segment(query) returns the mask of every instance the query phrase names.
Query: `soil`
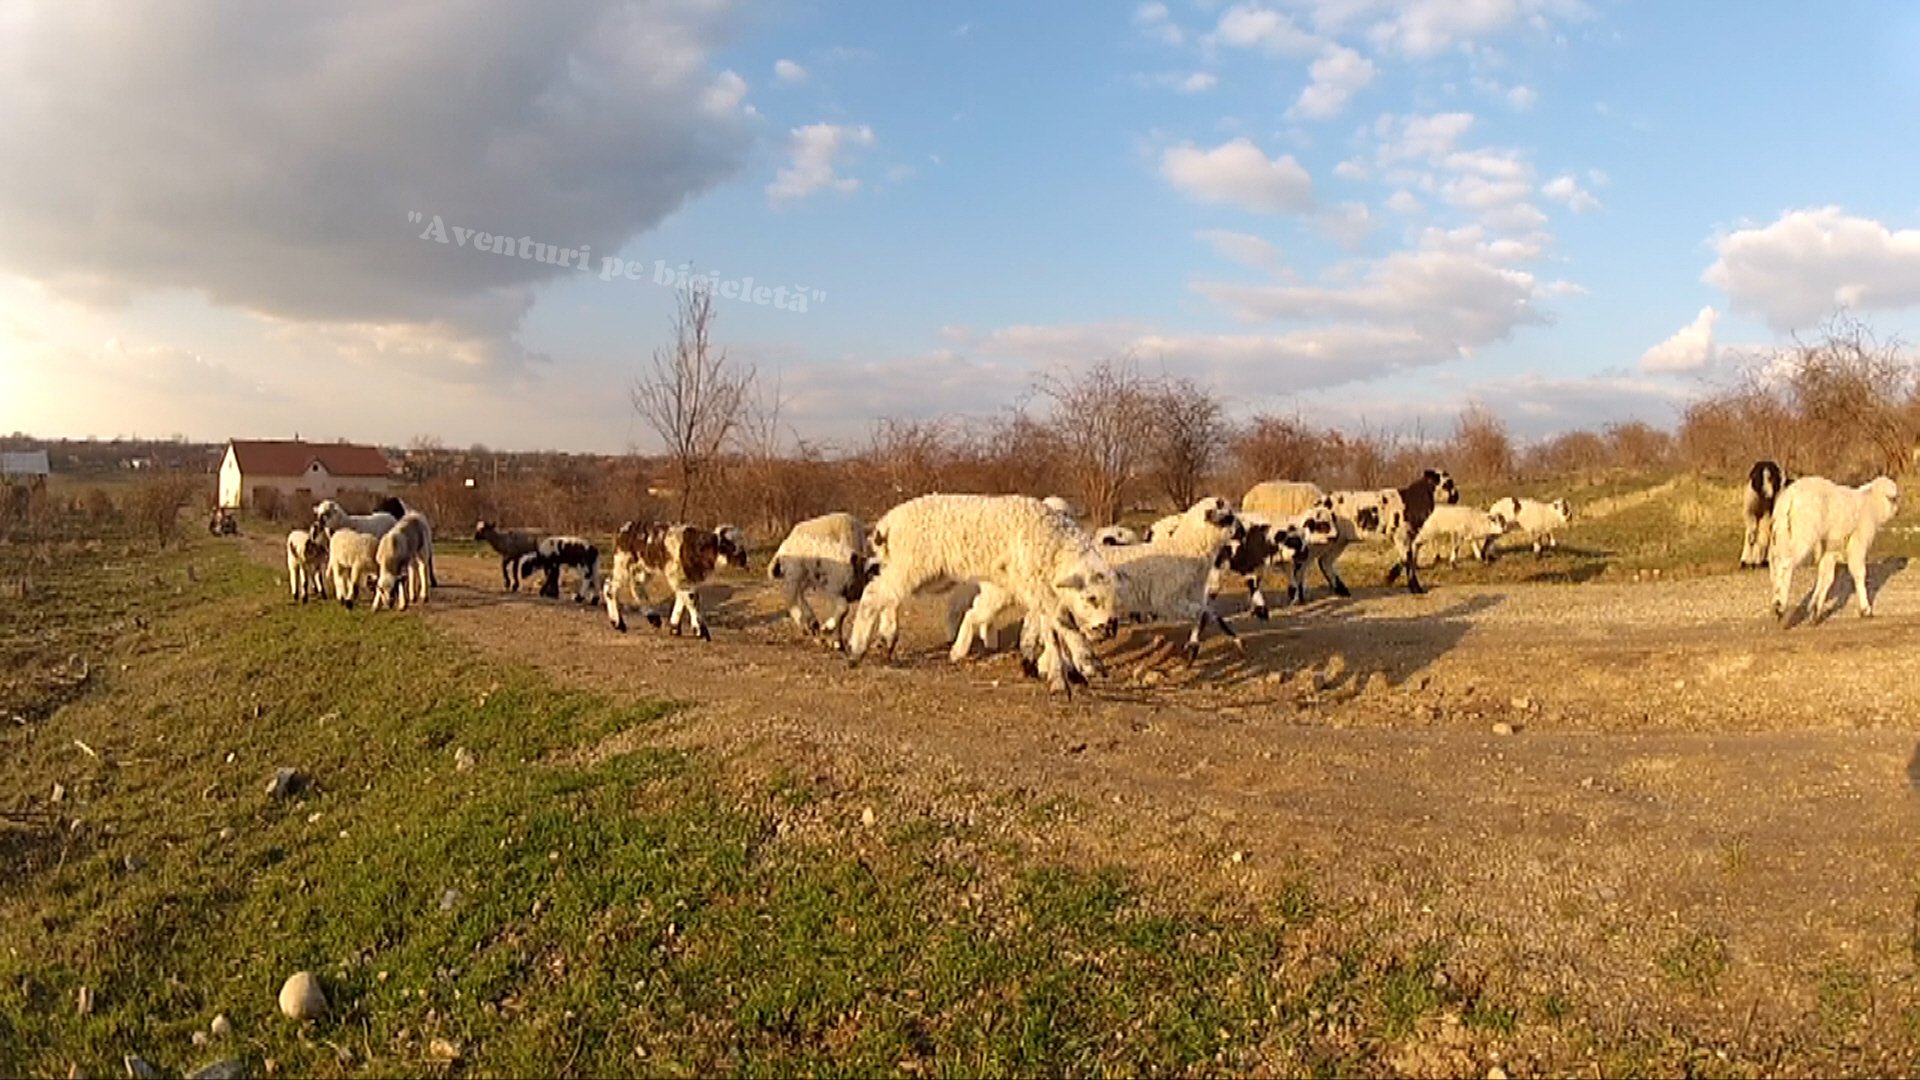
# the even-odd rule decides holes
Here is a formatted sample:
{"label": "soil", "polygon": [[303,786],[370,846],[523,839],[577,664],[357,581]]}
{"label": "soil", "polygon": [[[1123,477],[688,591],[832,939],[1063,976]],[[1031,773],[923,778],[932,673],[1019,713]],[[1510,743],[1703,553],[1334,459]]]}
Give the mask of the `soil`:
{"label": "soil", "polygon": [[[1430,571],[1424,597],[1360,582],[1353,600],[1326,596],[1256,623],[1236,593],[1221,599],[1245,649],[1210,634],[1194,666],[1179,659],[1187,628],[1130,629],[1101,649],[1109,674],[1069,700],[1050,696],[1004,654],[956,665],[947,661],[939,597],[904,612],[899,655],[859,666],[799,634],[759,574],[728,576],[702,592],[714,639],[677,638],[630,617],[631,634],[614,633],[599,609],[502,591],[495,558],[442,555],[428,616],[478,648],[585,687],[689,703],[670,724],[632,737],[718,753],[751,776],[800,770],[844,792],[843,811],[987,821],[1045,857],[1084,865],[1120,864],[1183,895],[1236,897],[1255,907],[1305,883],[1328,913],[1402,941],[1445,943],[1447,977],[1474,982],[1535,1020],[1540,1001],[1575,1001],[1596,1031],[1669,1032],[1693,1045],[1730,1047],[1790,1071],[1791,1045],[1818,1036],[1840,1056],[1912,1037],[1920,911],[1919,795],[1910,779],[1920,698],[1920,592],[1898,559],[1875,566],[1876,614],[1780,628],[1768,611],[1764,572],[1635,584],[1450,586],[1445,566]],[[1394,1066],[1408,1072],[1485,1071],[1486,1059],[1428,1051],[1449,1044],[1426,1025]]]}

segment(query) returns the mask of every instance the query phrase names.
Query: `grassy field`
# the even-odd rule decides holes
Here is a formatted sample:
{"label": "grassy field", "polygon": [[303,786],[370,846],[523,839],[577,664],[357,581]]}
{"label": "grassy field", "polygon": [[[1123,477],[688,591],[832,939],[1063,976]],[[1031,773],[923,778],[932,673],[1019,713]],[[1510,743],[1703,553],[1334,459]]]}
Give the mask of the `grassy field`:
{"label": "grassy field", "polygon": [[[130,1053],[170,1071],[239,1056],[255,1071],[327,1075],[468,1071],[479,1074],[1053,1074],[1373,1071],[1383,1048],[1441,1009],[1509,1029],[1526,1003],[1487,1002],[1434,976],[1444,944],[1399,949],[1345,931],[1305,882],[1269,911],[1210,896],[1154,897],[1118,870],[1068,870],[959,822],[847,823],[797,839],[782,826],[816,797],[809,776],[743,786],[702,759],[646,747],[614,755],[591,751],[611,732],[673,723],[668,704],[619,702],[554,686],[527,672],[480,663],[420,620],[287,605],[278,576],[198,537],[181,552],[65,561],[44,576],[45,605],[3,607],[9,664],[28,661],[40,630],[66,634],[91,667],[83,690],[53,714],[8,721],[0,754],[0,926],[0,1074],[108,1074]],[[276,1013],[279,983],[300,968],[317,972],[333,1005],[328,1018],[303,1026]],[[299,768],[307,785],[284,799],[263,790],[279,766]],[[216,1013],[231,1018],[233,1035],[195,1045]]]}

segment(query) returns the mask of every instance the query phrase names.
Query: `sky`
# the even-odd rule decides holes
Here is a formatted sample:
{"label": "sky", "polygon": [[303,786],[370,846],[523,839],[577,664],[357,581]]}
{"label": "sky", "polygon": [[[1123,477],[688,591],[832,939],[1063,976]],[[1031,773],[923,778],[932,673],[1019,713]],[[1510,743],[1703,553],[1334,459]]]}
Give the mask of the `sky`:
{"label": "sky", "polygon": [[467,0],[260,4],[247,0],[11,0],[0,7],[0,430],[51,436],[301,437],[608,452],[658,447],[630,405],[629,386],[670,337],[677,287],[697,272],[720,290],[714,339],[755,376],[796,439],[857,448],[879,420],[992,415],[1031,398],[1035,379],[1113,358],[1213,387],[1236,417],[1275,412],[1329,427],[1443,436],[1468,404],[1488,406],[1524,439],[1635,418],[1671,426],[1687,401],[1845,310],[1886,339],[1920,341],[1920,10],[1910,3],[1751,4],[1521,0],[1328,0],[887,4]]}

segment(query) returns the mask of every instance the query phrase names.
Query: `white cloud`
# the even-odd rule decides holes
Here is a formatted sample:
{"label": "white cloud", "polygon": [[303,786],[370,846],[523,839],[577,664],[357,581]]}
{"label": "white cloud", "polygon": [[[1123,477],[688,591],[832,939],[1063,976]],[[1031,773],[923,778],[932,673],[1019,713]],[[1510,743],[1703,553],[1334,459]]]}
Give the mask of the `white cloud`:
{"label": "white cloud", "polygon": [[1324,209],[1317,217],[1316,224],[1342,247],[1350,251],[1357,249],[1372,232],[1373,222],[1371,212],[1365,203],[1349,201]]}
{"label": "white cloud", "polygon": [[1335,176],[1342,179],[1358,182],[1368,180],[1372,174],[1369,168],[1364,162],[1355,159],[1345,159],[1338,163],[1333,170]]}
{"label": "white cloud", "polygon": [[1207,72],[1196,72],[1187,76],[1179,82],[1176,88],[1181,92],[1190,94],[1205,92],[1214,88],[1217,84],[1217,76]]}
{"label": "white cloud", "polygon": [[1716,239],[1718,258],[1704,273],[1702,280],[1725,291],[1733,308],[1759,315],[1772,329],[1784,331],[1813,325],[1841,307],[1855,311],[1898,310],[1920,306],[1920,229],[1894,230],[1878,221],[1847,214],[1837,206],[1789,211],[1767,227],[1740,229]]}
{"label": "white cloud", "polygon": [[1281,256],[1276,246],[1266,239],[1248,234],[1225,230],[1203,230],[1196,233],[1196,237],[1208,243],[1216,255],[1252,268],[1273,272],[1281,267]]}
{"label": "white cloud", "polygon": [[1291,56],[1307,55],[1317,50],[1322,43],[1320,38],[1299,28],[1288,15],[1258,4],[1243,3],[1230,8],[1223,13],[1209,40],[1240,48],[1257,48],[1272,54]]}
{"label": "white cloud", "polygon": [[1509,107],[1518,112],[1530,111],[1539,99],[1536,91],[1527,85],[1514,85],[1506,90],[1504,96]]}
{"label": "white cloud", "polygon": [[1312,120],[1323,120],[1338,115],[1345,107],[1354,94],[1371,83],[1378,72],[1372,62],[1353,50],[1338,44],[1325,49],[1310,67],[1311,83],[1301,93],[1286,115]]}
{"label": "white cloud", "polygon": [[1392,14],[1371,26],[1368,36],[1378,45],[1414,57],[1432,56],[1456,44],[1468,43],[1508,29],[1540,6],[1516,0],[1404,0],[1391,6]]}
{"label": "white cloud", "polygon": [[1715,357],[1714,330],[1719,314],[1710,306],[1702,309],[1694,321],[1665,340],[1648,349],[1640,358],[1640,369],[1650,373],[1673,373],[1699,371],[1711,365]]}
{"label": "white cloud", "polygon": [[807,197],[822,190],[850,192],[861,187],[858,179],[839,176],[835,171],[838,158],[845,149],[871,147],[876,142],[871,128],[866,125],[846,125],[818,123],[791,130],[788,144],[790,161],[767,187],[768,200],[775,205]]}
{"label": "white cloud", "polygon": [[1375,124],[1375,134],[1380,140],[1379,159],[1383,165],[1406,160],[1439,161],[1452,153],[1462,137],[1474,126],[1476,119],[1472,113],[1454,112],[1450,113],[1398,117],[1390,115],[1381,117]]}
{"label": "white cloud", "polygon": [[733,22],[725,2],[659,12],[622,3],[588,2],[551,10],[502,1],[454,9],[405,5],[244,5],[184,0],[167,7],[164,34],[142,19],[102,19],[84,6],[50,0],[28,6],[0,39],[0,160],[36,162],[35,167],[0,170],[0,266],[92,301],[117,301],[168,289],[205,297],[216,306],[317,323],[379,326],[437,337],[451,349],[482,340],[496,374],[532,359],[513,341],[537,288],[574,271],[534,259],[482,256],[423,240],[414,212],[458,227],[608,254],[741,170],[753,138],[745,82],[711,62]]}
{"label": "white cloud", "polygon": [[1601,204],[1595,196],[1581,188],[1575,178],[1570,175],[1562,175],[1547,182],[1541,189],[1541,193],[1548,198],[1566,205],[1575,212],[1579,213],[1599,208]]}
{"label": "white cloud", "polygon": [[1423,212],[1425,207],[1421,200],[1408,191],[1402,189],[1396,191],[1388,197],[1384,204],[1385,208],[1394,213],[1406,216],[1413,216]]}
{"label": "white cloud", "polygon": [[1178,189],[1197,201],[1232,205],[1246,210],[1269,213],[1298,212],[1312,206],[1312,181],[1306,170],[1289,154],[1270,160],[1248,139],[1242,137],[1206,151],[1187,143],[1164,152],[1161,165],[1163,176]]}
{"label": "white cloud", "polygon": [[777,79],[782,82],[791,84],[805,81],[810,75],[804,66],[792,60],[783,58],[776,61],[774,67],[774,72]]}
{"label": "white cloud", "polygon": [[1168,9],[1164,3],[1149,2],[1140,4],[1136,9],[1133,18],[1134,25],[1149,37],[1168,45],[1178,46],[1184,42],[1185,36],[1181,28],[1172,22]]}

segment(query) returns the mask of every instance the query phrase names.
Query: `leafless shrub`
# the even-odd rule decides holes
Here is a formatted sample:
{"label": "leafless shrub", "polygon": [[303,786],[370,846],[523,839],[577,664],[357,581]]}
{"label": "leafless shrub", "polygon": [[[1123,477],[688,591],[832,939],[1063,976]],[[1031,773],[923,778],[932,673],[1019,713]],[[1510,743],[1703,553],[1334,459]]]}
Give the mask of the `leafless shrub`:
{"label": "leafless shrub", "polygon": [[1147,457],[1156,422],[1154,386],[1139,374],[1131,358],[1103,360],[1076,377],[1057,371],[1040,376],[1034,387],[1051,405],[1052,427],[1059,440],[1064,477],[1087,518],[1097,524],[1115,523]]}
{"label": "leafless shrub", "polygon": [[126,496],[125,521],[136,536],[153,540],[163,549],[179,539],[179,515],[199,496],[207,481],[207,477],[186,473],[158,473],[136,484]]}
{"label": "leafless shrub", "polygon": [[1151,449],[1151,471],[1160,488],[1176,508],[1190,506],[1198,499],[1201,486],[1215,471],[1225,452],[1229,432],[1223,404],[1214,394],[1188,378],[1167,382],[1154,393],[1154,437]]}
{"label": "leafless shrub", "polygon": [[684,520],[709,481],[712,468],[740,424],[746,410],[753,371],[737,369],[712,341],[712,327],[717,316],[711,286],[695,283],[679,294],[673,325],[674,344],[654,352],[650,369],[635,380],[630,392],[634,412],[662,439],[675,485],[679,517]]}
{"label": "leafless shrub", "polygon": [[1512,478],[1515,465],[1515,449],[1505,425],[1496,414],[1482,404],[1476,403],[1467,407],[1459,416],[1453,437],[1443,450],[1447,469],[1463,483],[1490,485],[1505,483]]}
{"label": "leafless shrub", "polygon": [[1521,469],[1530,478],[1535,480],[1589,478],[1607,468],[1612,456],[1608,442],[1597,433],[1581,430],[1561,434],[1532,447],[1523,456]]}
{"label": "leafless shrub", "polygon": [[1635,471],[1648,471],[1666,467],[1673,457],[1674,437],[1642,421],[1632,421],[1608,425],[1603,433],[1611,459],[1617,467]]}

